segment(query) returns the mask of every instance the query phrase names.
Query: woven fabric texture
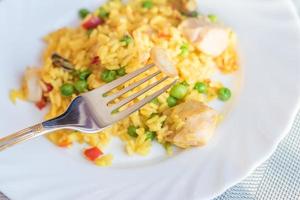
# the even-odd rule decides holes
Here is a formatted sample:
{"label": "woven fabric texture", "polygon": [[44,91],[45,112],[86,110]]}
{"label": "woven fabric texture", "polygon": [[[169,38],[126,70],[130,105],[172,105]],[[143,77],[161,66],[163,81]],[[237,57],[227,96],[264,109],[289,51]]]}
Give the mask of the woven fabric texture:
{"label": "woven fabric texture", "polygon": [[300,111],[295,119],[294,123],[290,132],[286,137],[279,145],[273,155],[259,167],[247,178],[243,181],[235,186],[229,189],[224,194],[214,199],[217,200],[264,200],[299,200],[300,198]]}

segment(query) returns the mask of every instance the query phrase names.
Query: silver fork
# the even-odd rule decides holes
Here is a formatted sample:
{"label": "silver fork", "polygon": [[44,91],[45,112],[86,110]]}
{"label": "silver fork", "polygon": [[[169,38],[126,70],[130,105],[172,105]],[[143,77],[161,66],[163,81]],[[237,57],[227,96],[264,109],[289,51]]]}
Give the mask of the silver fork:
{"label": "silver fork", "polygon": [[170,77],[167,76],[149,85],[128,97],[110,106],[107,104],[110,102],[154,77],[162,72],[158,71],[130,85],[111,95],[105,96],[108,92],[135,77],[155,66],[154,64],[150,64],[122,77],[89,92],[83,94],[75,98],[70,104],[65,113],[53,119],[48,120],[17,132],[0,139],[0,151],[6,149],[6,148],[19,143],[56,130],[63,129],[71,129],[81,131],[85,133],[94,133],[100,131],[105,128],[122,119],[134,112],[138,110],[143,106],[167,90],[177,82],[175,80],[161,89],[148,96],[124,110],[116,113],[114,111],[124,105],[141,95]]}

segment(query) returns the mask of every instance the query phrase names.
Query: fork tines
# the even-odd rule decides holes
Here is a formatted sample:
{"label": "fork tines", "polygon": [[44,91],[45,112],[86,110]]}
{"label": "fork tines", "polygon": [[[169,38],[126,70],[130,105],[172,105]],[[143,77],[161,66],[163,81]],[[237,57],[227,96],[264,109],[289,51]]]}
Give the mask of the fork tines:
{"label": "fork tines", "polygon": [[[129,96],[110,106],[108,106],[108,103],[112,102],[112,101],[133,89],[139,86],[157,75],[161,74],[161,71],[157,71],[152,74],[128,86],[113,94],[106,96],[102,96],[102,99],[106,104],[109,113],[111,113],[143,94],[163,82],[170,78],[166,76],[159,80],[149,85],[137,92]],[[136,111],[146,104],[166,91],[178,81],[176,79],[169,84],[165,86],[161,89],[148,96],[126,109],[122,111],[112,114],[113,119],[117,121],[127,116]],[[105,85],[95,90],[100,90],[102,94],[106,94],[115,88],[136,77],[140,74],[146,71],[155,66],[154,64],[149,64],[144,67],[137,70],[120,78]]]}

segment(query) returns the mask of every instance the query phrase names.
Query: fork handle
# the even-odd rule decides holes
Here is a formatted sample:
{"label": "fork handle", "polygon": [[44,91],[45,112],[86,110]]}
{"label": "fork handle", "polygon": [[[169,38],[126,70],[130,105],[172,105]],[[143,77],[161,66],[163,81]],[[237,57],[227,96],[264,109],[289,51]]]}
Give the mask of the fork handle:
{"label": "fork handle", "polygon": [[43,134],[47,132],[42,123],[29,127],[7,136],[3,138],[0,138],[0,151],[1,151],[9,147],[22,142],[33,138]]}
{"label": "fork handle", "polygon": [[9,147],[22,142],[53,131],[63,129],[71,129],[75,130],[91,132],[95,132],[101,130],[99,125],[94,121],[92,117],[89,117],[91,114],[85,102],[81,96],[79,96],[73,100],[66,111],[64,113],[57,117],[32,126],[0,139],[0,152],[8,147]]}

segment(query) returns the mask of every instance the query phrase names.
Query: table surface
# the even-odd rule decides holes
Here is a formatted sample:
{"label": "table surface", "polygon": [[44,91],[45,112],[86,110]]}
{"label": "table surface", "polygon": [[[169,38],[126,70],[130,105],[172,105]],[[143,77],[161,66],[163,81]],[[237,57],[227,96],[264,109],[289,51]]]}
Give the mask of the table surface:
{"label": "table surface", "polygon": [[[262,199],[283,200],[287,199],[292,200],[300,199],[300,110],[296,117],[292,128],[284,140],[280,143],[272,156],[255,170],[253,173],[240,183],[234,186],[218,197],[213,200],[238,200],[242,199],[247,200],[258,200]],[[300,13],[300,0],[293,0],[299,13]],[[5,195],[0,192],[0,200],[10,200]]]}

